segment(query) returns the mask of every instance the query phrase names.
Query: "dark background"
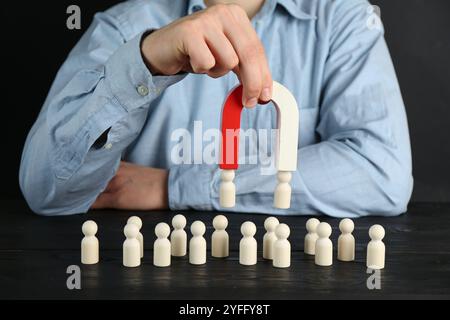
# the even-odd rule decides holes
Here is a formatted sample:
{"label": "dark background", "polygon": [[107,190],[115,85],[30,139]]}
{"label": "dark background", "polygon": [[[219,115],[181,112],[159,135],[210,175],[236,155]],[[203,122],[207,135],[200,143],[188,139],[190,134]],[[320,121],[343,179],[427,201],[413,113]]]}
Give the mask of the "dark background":
{"label": "dark background", "polygon": [[[412,201],[421,202],[450,202],[450,148],[448,140],[450,134],[450,0],[373,0],[372,3],[380,7],[382,19],[386,29],[386,37],[395,65],[407,110],[412,143],[415,186]],[[18,184],[18,172],[21,153],[26,136],[39,111],[56,72],[70,50],[89,25],[95,12],[103,10],[120,1],[107,0],[57,1],[41,0],[39,1],[16,1],[3,3],[1,7],[1,67],[2,87],[1,112],[2,166],[0,192],[1,198],[17,198],[21,196]],[[81,6],[82,16],[82,30],[68,30],[66,26],[66,9],[71,3]]]}

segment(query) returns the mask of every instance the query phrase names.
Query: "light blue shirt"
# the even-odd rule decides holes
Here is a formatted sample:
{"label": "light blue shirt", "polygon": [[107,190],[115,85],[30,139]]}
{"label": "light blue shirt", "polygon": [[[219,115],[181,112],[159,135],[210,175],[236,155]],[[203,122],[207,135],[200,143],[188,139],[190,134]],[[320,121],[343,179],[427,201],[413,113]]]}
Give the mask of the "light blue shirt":
{"label": "light blue shirt", "polygon": [[[220,170],[217,165],[193,160],[186,163],[173,163],[173,152],[179,142],[172,135],[180,128],[193,135],[196,121],[201,121],[203,131],[220,128],[221,108],[228,91],[239,82],[233,73],[217,79],[202,75],[152,76],[143,61],[140,51],[140,41],[144,32],[161,27],[182,16],[205,7],[201,0],[136,0],[125,2],[95,16],[93,23],[72,51],[58,73],[39,116],[29,134],[23,152],[20,174],[21,190],[33,211],[47,215],[63,215],[86,212],[116,172],[121,159],[142,165],[169,169],[169,205],[172,210],[221,210],[219,203]],[[410,144],[405,110],[395,73],[383,35],[383,28],[366,0],[267,0],[259,13],[251,21],[265,48],[273,79],[287,87],[297,99],[300,112],[300,126],[298,152],[298,170],[293,173],[291,208],[287,210],[273,209],[273,195],[277,176],[261,174],[261,164],[242,164],[236,172],[236,206],[231,210],[241,212],[299,215],[304,214],[325,214],[337,217],[354,217],[370,215],[396,215],[405,211],[413,186]],[[269,129],[276,126],[276,113],[274,107],[267,105],[244,111],[241,120],[242,128]],[[99,145],[95,141],[108,131],[106,143]]]}

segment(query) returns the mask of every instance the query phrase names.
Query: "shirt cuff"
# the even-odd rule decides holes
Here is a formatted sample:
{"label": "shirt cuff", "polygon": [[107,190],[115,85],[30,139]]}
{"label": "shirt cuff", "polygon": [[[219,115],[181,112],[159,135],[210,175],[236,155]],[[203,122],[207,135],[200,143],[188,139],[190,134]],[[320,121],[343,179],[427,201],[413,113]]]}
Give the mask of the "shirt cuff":
{"label": "shirt cuff", "polygon": [[209,166],[205,165],[180,165],[172,167],[169,171],[168,186],[169,206],[171,210],[185,210],[190,209],[212,211],[211,193],[213,177],[213,172]]}
{"label": "shirt cuff", "polygon": [[124,44],[109,58],[105,65],[105,81],[115,99],[128,111],[138,108],[149,103],[153,100],[165,89],[171,85],[183,79],[187,74],[180,74],[168,76],[153,76],[145,64],[141,52],[141,40],[144,33],[142,33]]}

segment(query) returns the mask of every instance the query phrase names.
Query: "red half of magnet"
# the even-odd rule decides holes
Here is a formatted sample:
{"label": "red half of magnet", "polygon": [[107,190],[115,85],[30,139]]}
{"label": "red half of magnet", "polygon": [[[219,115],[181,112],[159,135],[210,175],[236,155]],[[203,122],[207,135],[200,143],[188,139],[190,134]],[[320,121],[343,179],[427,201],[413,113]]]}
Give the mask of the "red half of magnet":
{"label": "red half of magnet", "polygon": [[220,159],[219,168],[227,170],[236,170],[238,166],[239,138],[241,114],[243,109],[242,100],[242,85],[239,85],[229,93],[228,97],[227,97],[223,106],[222,115],[221,140]]}

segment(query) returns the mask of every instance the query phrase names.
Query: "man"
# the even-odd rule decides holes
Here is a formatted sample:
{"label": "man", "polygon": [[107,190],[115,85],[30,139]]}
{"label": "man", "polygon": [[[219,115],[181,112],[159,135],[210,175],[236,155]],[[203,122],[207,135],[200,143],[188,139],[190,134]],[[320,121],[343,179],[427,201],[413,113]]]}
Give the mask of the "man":
{"label": "man", "polygon": [[29,205],[38,214],[61,215],[85,212],[90,208],[219,210],[219,170],[217,165],[193,160],[184,153],[182,163],[173,160],[178,138],[173,134],[181,128],[191,134],[200,120],[203,131],[220,128],[221,105],[228,91],[241,81],[243,88],[243,105],[249,108],[241,117],[242,129],[265,129],[275,127],[276,113],[270,105],[256,105],[271,100],[272,78],[287,87],[298,100],[300,111],[300,127],[297,172],[293,173],[291,209],[279,210],[272,207],[276,176],[261,173],[261,163],[247,163],[240,166],[235,179],[237,193],[235,211],[283,214],[326,214],[338,217],[355,217],[373,214],[396,215],[405,211],[412,189],[410,143],[403,101],[383,35],[383,27],[366,0],[241,0],[227,1],[175,0],[136,0],[123,3],[95,16],[92,25],[73,50],[59,72],[42,110],[27,139],[21,163],[20,184]]}

